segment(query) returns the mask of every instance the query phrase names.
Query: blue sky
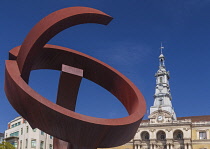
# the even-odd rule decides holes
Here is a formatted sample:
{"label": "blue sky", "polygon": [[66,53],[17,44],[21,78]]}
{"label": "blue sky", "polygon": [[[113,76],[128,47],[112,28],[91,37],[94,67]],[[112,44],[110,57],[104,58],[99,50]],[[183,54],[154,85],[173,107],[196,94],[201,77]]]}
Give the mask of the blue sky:
{"label": "blue sky", "polygon": [[[75,6],[84,6],[98,9],[110,15],[114,18],[110,24],[106,26],[95,24],[85,24],[76,26],[63,31],[54,37],[49,43],[74,49],[94,57],[110,65],[125,75],[138,87],[145,97],[147,105],[147,111],[153,104],[153,99],[155,84],[155,80],[154,75],[158,68],[158,61],[160,42],[163,42],[164,48],[164,54],[166,58],[166,67],[170,72],[171,75],[170,84],[172,96],[172,103],[178,117],[186,116],[209,115],[210,111],[210,46],[210,0],[128,0],[53,0],[49,1],[38,0],[34,1],[30,0],[26,1],[22,0],[1,0],[0,5],[0,48],[1,48],[0,61],[0,132],[4,132],[7,127],[7,123],[18,115],[9,103],[4,92],[4,82],[5,60],[8,59],[8,51],[14,47],[22,44],[25,37],[32,27],[40,20],[47,15],[57,10],[68,7]],[[115,97],[99,86],[87,80],[83,79],[80,90],[78,100],[76,111],[80,113],[96,117],[111,118],[125,117],[127,114],[125,110]],[[59,77],[59,72],[50,70],[33,71],[30,78],[30,85],[39,93],[53,102],[55,102],[57,90],[57,85]]]}

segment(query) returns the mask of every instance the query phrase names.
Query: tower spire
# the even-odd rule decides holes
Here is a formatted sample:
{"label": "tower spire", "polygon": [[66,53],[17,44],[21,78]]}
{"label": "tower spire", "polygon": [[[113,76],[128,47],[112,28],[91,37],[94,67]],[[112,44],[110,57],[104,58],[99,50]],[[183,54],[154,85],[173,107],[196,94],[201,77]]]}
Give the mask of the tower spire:
{"label": "tower spire", "polygon": [[165,61],[164,63],[165,59],[165,56],[164,58],[163,51],[164,48],[161,41],[161,45],[160,50],[161,52],[159,58],[159,67],[161,68],[165,68]]}
{"label": "tower spire", "polygon": [[172,118],[172,120],[176,120],[176,115],[172,106],[171,99],[172,101],[171,92],[170,94],[169,77],[170,79],[169,71],[166,70],[165,63],[165,58],[163,54],[163,50],[164,48],[161,41],[160,53],[161,51],[159,58],[159,68],[156,74],[155,73],[156,80],[156,84],[154,98],[154,105],[150,107],[150,115],[152,115],[157,112],[160,111],[162,111],[169,114]]}

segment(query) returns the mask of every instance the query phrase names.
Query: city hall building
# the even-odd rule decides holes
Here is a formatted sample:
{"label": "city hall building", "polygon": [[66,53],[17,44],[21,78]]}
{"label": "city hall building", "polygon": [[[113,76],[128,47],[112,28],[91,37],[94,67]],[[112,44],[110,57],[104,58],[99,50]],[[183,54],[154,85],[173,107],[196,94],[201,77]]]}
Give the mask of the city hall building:
{"label": "city hall building", "polygon": [[161,53],[159,57],[159,68],[156,74],[155,73],[156,81],[155,91],[154,98],[154,104],[150,108],[150,114],[147,120],[142,120],[137,132],[133,139],[128,143],[119,147],[113,148],[114,149],[210,149],[210,115],[206,116],[197,116],[181,117],[177,117],[171,101],[172,99],[170,91],[169,80],[170,76],[168,71],[166,70],[165,63],[165,58],[162,52],[163,47],[161,47]]}

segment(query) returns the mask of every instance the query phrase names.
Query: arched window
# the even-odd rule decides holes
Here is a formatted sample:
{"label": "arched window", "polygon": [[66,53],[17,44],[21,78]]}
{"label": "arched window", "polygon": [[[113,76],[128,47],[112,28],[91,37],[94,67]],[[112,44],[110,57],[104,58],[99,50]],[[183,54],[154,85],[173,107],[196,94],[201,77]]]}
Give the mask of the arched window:
{"label": "arched window", "polygon": [[160,77],[160,83],[163,83],[163,77]]}
{"label": "arched window", "polygon": [[141,134],[141,139],[145,141],[149,140],[150,137],[148,132],[147,131],[143,131]]}
{"label": "arched window", "polygon": [[160,105],[163,105],[163,99],[162,98],[160,99],[159,100]]}
{"label": "arched window", "polygon": [[157,140],[166,140],[166,135],[164,131],[159,131],[157,134]]}
{"label": "arched window", "polygon": [[183,138],[183,132],[180,130],[176,130],[173,135],[173,138],[176,140],[182,140]]}

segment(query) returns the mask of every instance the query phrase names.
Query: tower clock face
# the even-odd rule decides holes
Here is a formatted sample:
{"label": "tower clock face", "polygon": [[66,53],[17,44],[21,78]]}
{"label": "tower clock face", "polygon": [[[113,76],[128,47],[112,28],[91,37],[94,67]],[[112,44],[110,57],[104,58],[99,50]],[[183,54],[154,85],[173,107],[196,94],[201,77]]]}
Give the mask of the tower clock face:
{"label": "tower clock face", "polygon": [[158,121],[162,121],[163,120],[163,116],[161,115],[160,114],[157,118]]}

